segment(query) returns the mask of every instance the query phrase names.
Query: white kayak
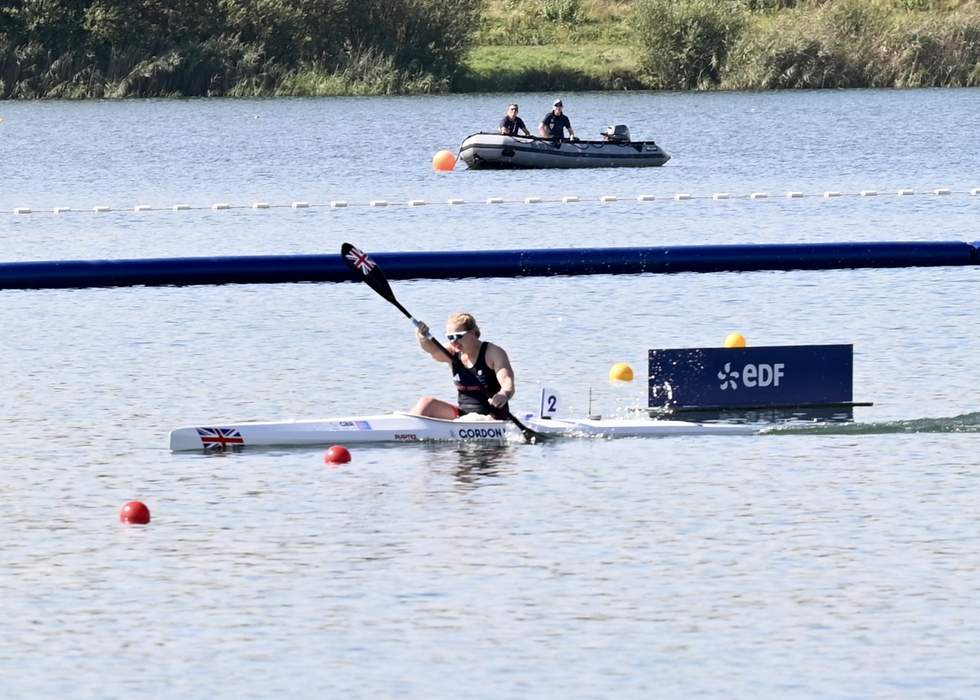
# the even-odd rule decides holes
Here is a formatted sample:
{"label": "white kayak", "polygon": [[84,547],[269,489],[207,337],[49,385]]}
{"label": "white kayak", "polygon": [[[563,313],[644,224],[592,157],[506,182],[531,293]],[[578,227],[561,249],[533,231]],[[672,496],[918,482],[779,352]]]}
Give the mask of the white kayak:
{"label": "white kayak", "polygon": [[[511,421],[462,419],[448,420],[420,416],[408,413],[392,413],[376,415],[295,421],[224,423],[176,428],[170,432],[170,449],[175,451],[196,450],[218,450],[248,446],[308,446],[338,444],[441,441],[472,442],[501,442],[520,439],[520,432]],[[519,419],[534,431],[551,436],[618,437],[647,437],[674,435],[744,435],[757,433],[758,429],[747,425],[625,418],[541,419],[531,415],[520,415]]]}

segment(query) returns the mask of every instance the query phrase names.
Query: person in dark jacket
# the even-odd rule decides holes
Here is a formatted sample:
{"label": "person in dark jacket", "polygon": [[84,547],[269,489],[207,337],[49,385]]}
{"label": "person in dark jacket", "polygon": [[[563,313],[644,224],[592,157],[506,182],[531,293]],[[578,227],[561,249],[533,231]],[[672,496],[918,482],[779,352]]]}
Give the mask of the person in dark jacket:
{"label": "person in dark jacket", "polygon": [[515,103],[511,103],[508,107],[507,113],[500,122],[499,131],[501,134],[514,136],[519,135],[519,131],[523,131],[525,135],[530,136],[530,133],[522,119],[518,116],[519,106]]}
{"label": "person in dark jacket", "polygon": [[553,109],[543,119],[539,127],[540,134],[547,138],[552,138],[556,140],[560,140],[564,139],[564,132],[567,128],[571,140],[578,140],[571,126],[569,118],[563,112],[563,104],[560,99],[553,102]]}

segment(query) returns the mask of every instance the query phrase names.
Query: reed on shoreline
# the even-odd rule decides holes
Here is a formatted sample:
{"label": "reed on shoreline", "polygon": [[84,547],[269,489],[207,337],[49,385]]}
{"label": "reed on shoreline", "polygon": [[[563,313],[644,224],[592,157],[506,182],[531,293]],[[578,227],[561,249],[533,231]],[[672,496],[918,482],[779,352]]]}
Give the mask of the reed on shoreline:
{"label": "reed on shoreline", "polygon": [[888,87],[957,87],[980,86],[980,10],[975,6],[942,13],[896,9],[893,3],[842,0],[805,10],[798,9],[755,23],[753,31],[743,33],[732,46],[720,87],[730,89]]}
{"label": "reed on shoreline", "polygon": [[[513,0],[496,0],[489,15],[497,21],[482,28],[475,47],[468,53],[461,85],[466,89],[527,90],[572,89],[665,89],[676,90],[825,88],[846,87],[955,87],[980,86],[980,4],[974,0],[699,0],[560,0],[576,21],[545,21],[543,9],[534,17],[513,10]],[[544,62],[537,54],[552,45],[560,41],[561,53]]]}

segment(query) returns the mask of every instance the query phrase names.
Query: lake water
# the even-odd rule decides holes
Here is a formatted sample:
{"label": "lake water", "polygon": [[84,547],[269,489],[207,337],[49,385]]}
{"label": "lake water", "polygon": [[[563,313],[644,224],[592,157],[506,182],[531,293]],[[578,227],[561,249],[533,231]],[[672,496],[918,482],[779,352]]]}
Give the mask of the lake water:
{"label": "lake water", "polygon": [[[409,323],[365,286],[318,284],[0,292],[0,444],[5,445],[0,496],[0,697],[395,697],[419,698],[670,697],[970,698],[980,696],[980,522],[978,268],[913,269],[396,282],[398,299],[437,329],[454,310],[473,311],[488,338],[507,347],[519,375],[518,410],[533,410],[538,385],[560,388],[567,413],[609,412],[644,404],[647,349],[719,345],[735,329],[751,344],[854,343],[856,400],[873,401],[851,427],[725,438],[553,442],[545,445],[356,447],[351,464],[327,469],[321,449],[247,451],[228,455],[172,454],[165,443],[170,427],[203,421],[326,416],[408,409],[420,394],[451,395],[448,373],[417,350]],[[373,251],[730,243],[977,239],[980,89],[706,94],[565,94],[565,107],[580,137],[626,122],[636,138],[655,138],[674,158],[664,168],[554,172],[432,172],[431,156],[498,121],[511,95],[409,98],[0,103],[0,261],[333,252],[346,240]],[[122,527],[117,510],[138,497],[154,512],[147,527]],[[518,95],[525,121],[536,126],[554,95]],[[613,386],[606,373],[619,360],[635,367],[637,382]],[[825,199],[824,191],[883,193]],[[714,202],[717,191],[744,198]]]}

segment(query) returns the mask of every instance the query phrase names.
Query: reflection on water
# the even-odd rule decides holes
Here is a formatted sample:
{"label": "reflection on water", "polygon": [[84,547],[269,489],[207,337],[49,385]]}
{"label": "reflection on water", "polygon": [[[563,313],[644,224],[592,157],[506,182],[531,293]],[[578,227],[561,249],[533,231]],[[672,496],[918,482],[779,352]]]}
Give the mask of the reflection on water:
{"label": "reflection on water", "polygon": [[466,443],[460,445],[452,450],[451,454],[455,461],[454,475],[457,485],[463,488],[474,488],[486,484],[489,479],[500,477],[502,473],[514,468],[516,460],[516,451],[520,449],[518,445],[502,444],[491,444]]}

